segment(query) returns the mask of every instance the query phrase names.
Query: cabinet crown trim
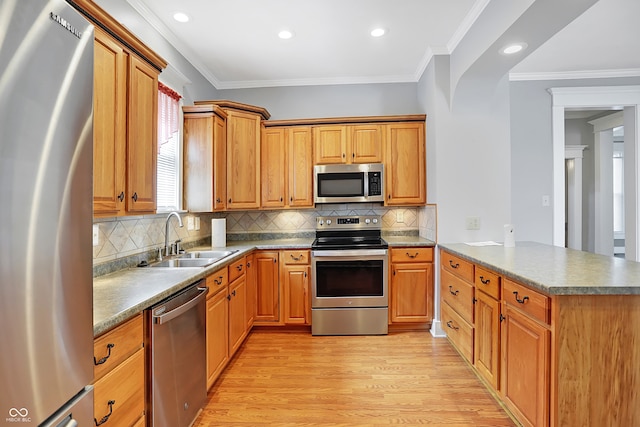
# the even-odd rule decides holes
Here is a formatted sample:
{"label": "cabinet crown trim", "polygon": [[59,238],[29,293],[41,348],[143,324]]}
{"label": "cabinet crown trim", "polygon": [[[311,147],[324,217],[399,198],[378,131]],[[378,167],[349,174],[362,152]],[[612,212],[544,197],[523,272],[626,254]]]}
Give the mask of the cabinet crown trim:
{"label": "cabinet crown trim", "polygon": [[269,112],[265,108],[257,106],[246,104],[240,103],[235,101],[227,100],[204,100],[202,101],[196,101],[193,103],[197,106],[201,106],[206,105],[210,108],[217,106],[225,109],[229,109],[238,110],[243,112],[247,112],[254,113],[261,115],[263,120],[267,120],[271,117]]}
{"label": "cabinet crown trim", "polygon": [[402,115],[380,116],[343,117],[323,118],[316,118],[294,119],[268,121],[264,122],[264,127],[279,126],[319,125],[344,124],[361,124],[399,122],[423,122],[427,119],[425,114],[420,114],[416,115]]}

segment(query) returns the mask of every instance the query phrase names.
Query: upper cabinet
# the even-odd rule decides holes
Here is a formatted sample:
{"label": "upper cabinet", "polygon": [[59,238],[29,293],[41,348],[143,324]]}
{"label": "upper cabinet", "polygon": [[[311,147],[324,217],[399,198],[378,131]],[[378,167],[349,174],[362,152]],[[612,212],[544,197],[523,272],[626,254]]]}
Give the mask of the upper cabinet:
{"label": "upper cabinet", "polygon": [[386,123],[385,154],[385,188],[387,195],[384,205],[422,205],[426,203],[426,180],[425,133],[424,122]]}
{"label": "upper cabinet", "polygon": [[96,27],[95,35],[94,66],[94,216],[114,216],[134,214],[154,213],[156,208],[156,171],[158,75],[166,65],[166,61],[158,56],[121,25],[90,0],[76,0],[79,9]]}
{"label": "upper cabinet", "polygon": [[314,156],[314,164],[340,164],[363,163],[380,163],[382,159],[382,142],[383,138],[382,125],[375,124],[343,125],[333,125],[317,126],[313,128]]}
{"label": "upper cabinet", "polygon": [[217,105],[227,114],[226,124],[227,186],[226,192],[227,204],[227,209],[255,209],[260,207],[260,165],[261,161],[260,152],[261,122],[269,118],[269,114],[264,108],[223,100],[215,100],[213,101],[196,101],[196,105],[210,104]]}
{"label": "upper cabinet", "polygon": [[184,177],[184,207],[192,212],[209,212],[226,210],[226,160],[226,122],[227,114],[217,105],[204,105],[183,107],[184,117],[183,149]]}
{"label": "upper cabinet", "polygon": [[261,207],[266,208],[278,208],[293,207],[298,208],[313,207],[313,172],[311,134],[311,128],[307,126],[282,126],[263,128],[261,147],[261,182],[262,194]]}

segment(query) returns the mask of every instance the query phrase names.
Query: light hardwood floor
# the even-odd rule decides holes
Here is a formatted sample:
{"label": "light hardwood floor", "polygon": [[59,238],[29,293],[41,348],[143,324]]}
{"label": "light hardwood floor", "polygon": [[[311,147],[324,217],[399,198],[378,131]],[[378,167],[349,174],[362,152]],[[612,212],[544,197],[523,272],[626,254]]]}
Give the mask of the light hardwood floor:
{"label": "light hardwood floor", "polygon": [[252,333],[209,392],[206,406],[193,427],[228,426],[367,426],[393,424],[424,424],[454,426],[514,426],[513,422],[479,381],[468,366],[445,339],[435,339],[427,332],[403,332],[382,336],[348,336],[334,337],[312,336],[307,332],[278,332],[257,330]]}

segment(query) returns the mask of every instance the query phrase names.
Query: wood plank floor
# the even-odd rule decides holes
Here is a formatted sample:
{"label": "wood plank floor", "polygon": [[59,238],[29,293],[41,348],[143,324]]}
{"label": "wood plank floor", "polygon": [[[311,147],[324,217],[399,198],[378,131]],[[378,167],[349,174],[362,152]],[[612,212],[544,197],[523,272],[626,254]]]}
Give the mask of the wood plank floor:
{"label": "wood plank floor", "polygon": [[209,393],[206,406],[194,424],[195,427],[227,426],[367,426],[394,424],[424,424],[454,426],[514,426],[513,422],[445,339],[435,339],[427,332],[403,332],[382,336],[354,336],[334,337],[312,336],[307,332],[253,331]]}

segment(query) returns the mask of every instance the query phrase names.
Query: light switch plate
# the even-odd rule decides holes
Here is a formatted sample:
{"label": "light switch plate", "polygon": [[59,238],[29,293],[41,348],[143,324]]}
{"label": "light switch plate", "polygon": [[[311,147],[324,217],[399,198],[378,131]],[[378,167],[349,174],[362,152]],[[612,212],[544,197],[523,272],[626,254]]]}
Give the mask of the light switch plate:
{"label": "light switch plate", "polygon": [[192,216],[187,216],[187,230],[194,230],[195,225],[194,224],[194,217]]}
{"label": "light switch plate", "polygon": [[466,220],[466,229],[469,230],[479,230],[480,228],[480,217],[467,217]]}
{"label": "light switch plate", "polygon": [[396,213],[396,222],[399,223],[404,223],[404,211],[402,210],[397,210]]}

